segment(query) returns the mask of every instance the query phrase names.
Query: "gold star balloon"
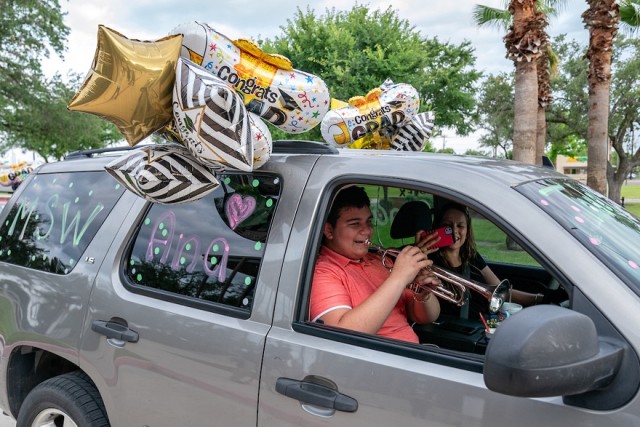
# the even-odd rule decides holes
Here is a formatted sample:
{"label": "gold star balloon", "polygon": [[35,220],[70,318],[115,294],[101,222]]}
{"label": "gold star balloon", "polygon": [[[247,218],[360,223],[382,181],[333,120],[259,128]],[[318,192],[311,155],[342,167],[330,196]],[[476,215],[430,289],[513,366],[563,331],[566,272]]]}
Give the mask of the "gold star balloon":
{"label": "gold star balloon", "polygon": [[81,87],[68,104],[69,110],[94,114],[112,122],[117,126],[130,145],[134,145],[169,123],[172,117],[172,92],[175,79],[175,69],[182,42],[182,35],[173,35],[153,41],[143,41],[130,39],[115,31],[100,24],[98,31],[98,44],[91,69]]}

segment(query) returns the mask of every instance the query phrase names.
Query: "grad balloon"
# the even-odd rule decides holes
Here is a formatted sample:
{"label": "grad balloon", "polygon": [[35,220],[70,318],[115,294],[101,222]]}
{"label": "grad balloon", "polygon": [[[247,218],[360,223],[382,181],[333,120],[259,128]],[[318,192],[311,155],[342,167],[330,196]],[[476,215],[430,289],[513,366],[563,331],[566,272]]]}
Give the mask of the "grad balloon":
{"label": "grad balloon", "polygon": [[122,156],[105,166],[106,171],[130,191],[147,200],[158,203],[169,204],[178,204],[200,199],[218,187],[219,183],[212,172],[196,160],[185,147],[179,145],[167,143],[153,146],[142,147],[134,150]]}
{"label": "grad balloon", "polygon": [[26,179],[29,174],[33,171],[34,167],[31,163],[23,162],[18,164],[14,164],[7,166],[2,166],[0,170],[0,186],[6,187],[10,187],[15,191],[21,183]]}
{"label": "grad balloon", "polygon": [[183,143],[197,159],[206,164],[217,166],[222,165],[245,171],[251,171],[253,167],[253,143],[248,114],[239,95],[223,81],[192,62],[180,57],[177,64],[173,101],[174,121]]}
{"label": "grad balloon", "polygon": [[[395,84],[387,87],[373,89],[365,96],[352,97],[347,106],[329,111],[324,117],[321,124],[321,134],[326,142],[337,147],[361,148],[368,148],[369,143],[366,139],[351,147],[351,144],[368,136],[372,139],[381,138],[376,144],[385,143],[389,146],[389,140],[385,141],[384,136],[373,135],[385,127],[392,126],[402,126],[408,122],[410,118],[418,112],[420,102],[417,90],[409,84]],[[362,147],[358,145],[367,145],[366,147]]]}
{"label": "grad balloon", "polygon": [[181,47],[182,38],[179,34],[152,41],[142,41],[130,39],[119,33],[100,24],[98,31],[98,44],[91,69],[81,87],[68,104],[68,110],[85,112],[97,115],[114,123],[130,145],[134,145],[171,121],[171,106],[175,67]]}
{"label": "grad balloon", "polygon": [[293,69],[291,62],[284,56],[264,53],[259,47],[249,40],[241,39],[233,41],[205,24],[194,22],[179,25],[171,34],[183,34],[183,38],[181,56],[203,67],[233,87],[240,93],[248,111],[258,115],[268,122],[288,133],[299,133],[307,131],[318,125],[329,109],[330,97],[326,84],[317,76],[301,71]]}

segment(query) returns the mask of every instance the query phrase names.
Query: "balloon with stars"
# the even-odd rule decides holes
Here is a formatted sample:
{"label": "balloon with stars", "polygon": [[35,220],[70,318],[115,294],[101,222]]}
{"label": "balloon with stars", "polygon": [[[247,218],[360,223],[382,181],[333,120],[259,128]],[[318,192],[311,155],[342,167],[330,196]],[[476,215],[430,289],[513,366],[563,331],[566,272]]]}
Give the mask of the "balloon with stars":
{"label": "balloon with stars", "polygon": [[253,113],[287,133],[301,133],[318,126],[330,107],[330,96],[328,88],[321,78],[312,74],[294,69],[289,59],[281,55],[264,53],[253,41],[245,39],[232,40],[203,23],[193,22],[183,24],[172,30],[170,34],[183,34],[181,56],[201,66],[234,88],[242,96],[247,110]]}

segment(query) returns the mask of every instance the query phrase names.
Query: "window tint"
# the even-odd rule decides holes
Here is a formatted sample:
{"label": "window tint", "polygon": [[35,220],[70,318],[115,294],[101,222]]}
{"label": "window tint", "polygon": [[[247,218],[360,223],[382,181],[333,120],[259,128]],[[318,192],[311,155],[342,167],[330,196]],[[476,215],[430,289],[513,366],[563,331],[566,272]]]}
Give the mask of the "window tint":
{"label": "window tint", "polygon": [[373,217],[374,233],[372,241],[377,244],[384,247],[400,247],[409,244],[413,244],[414,240],[413,236],[408,238],[393,238],[391,231],[392,224],[399,210],[405,203],[413,201],[419,201],[425,203],[428,209],[433,208],[433,196],[429,193],[397,187],[389,187],[370,185],[362,185],[365,189],[371,201],[371,209]]}
{"label": "window tint", "polygon": [[0,227],[0,261],[58,274],[67,274],[73,269],[113,207],[125,190],[104,172],[70,173],[35,175],[8,213]]}
{"label": "window tint", "polygon": [[130,253],[125,271],[131,283],[135,284],[133,290],[154,290],[154,296],[164,296],[190,304],[203,302],[224,304],[249,312],[253,301],[255,286],[268,232],[280,193],[280,179],[271,175],[257,174],[219,174],[220,187],[200,200],[184,204],[170,205],[152,204],[141,224]]}
{"label": "window tint", "polygon": [[496,225],[492,222],[476,212],[471,211],[474,235],[478,251],[487,262],[493,262],[522,265],[535,266],[541,265],[531,256],[527,252],[523,250]]}
{"label": "window tint", "polygon": [[[452,350],[475,355],[484,355],[489,341],[483,321],[497,325],[509,315],[506,311],[490,312],[490,302],[493,292],[500,281],[507,279],[516,292],[509,296],[513,303],[525,306],[544,302],[539,294],[552,296],[549,302],[560,303],[570,298],[559,282],[524,249],[516,246],[507,247],[507,235],[500,227],[506,228],[508,224],[498,217],[487,218],[467,206],[455,202],[462,199],[448,190],[449,197],[434,192],[391,186],[353,183],[363,187],[369,197],[372,216],[373,233],[371,239],[375,246],[370,252],[378,252],[380,264],[387,267],[395,255],[380,248],[396,248],[415,244],[416,230],[433,230],[439,227],[449,227],[458,240],[449,249],[445,246],[429,255],[442,283],[437,295],[440,311],[437,321],[423,324],[415,323],[412,327],[419,340],[429,351]],[[346,337],[326,323],[309,322],[305,325],[318,334],[351,343],[356,342],[353,336]],[[469,280],[479,286],[462,286]],[[447,213],[452,204],[456,205],[453,214]],[[551,283],[555,283],[552,292],[547,292]],[[345,285],[345,293],[350,294],[350,287]],[[311,312],[303,307],[302,314]],[[314,304],[309,297],[309,308]],[[474,205],[479,211],[483,208],[478,205]]]}
{"label": "window tint", "polygon": [[[415,240],[413,236],[396,239],[392,238],[391,227],[400,208],[408,202],[419,201],[426,204],[427,208],[431,210],[431,217],[427,222],[432,222],[436,196],[430,193],[402,188],[370,185],[363,185],[371,201],[371,208],[373,216],[374,231],[373,242],[385,247],[400,247],[405,245],[414,244]],[[478,252],[488,262],[535,266],[540,264],[528,254],[507,238],[506,234],[495,224],[474,211],[470,210],[473,223],[473,231]],[[437,203],[446,204],[447,199],[439,198]]]}
{"label": "window tint", "polygon": [[515,188],[547,213],[572,234],[591,252],[638,292],[640,280],[640,220],[612,201],[574,180],[550,179],[526,183]]}

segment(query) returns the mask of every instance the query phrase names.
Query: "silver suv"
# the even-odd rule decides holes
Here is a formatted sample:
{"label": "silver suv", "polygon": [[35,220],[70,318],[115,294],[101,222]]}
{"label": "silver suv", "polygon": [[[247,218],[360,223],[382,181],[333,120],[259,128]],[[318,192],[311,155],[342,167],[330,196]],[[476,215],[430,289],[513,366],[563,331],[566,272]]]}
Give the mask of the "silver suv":
{"label": "silver suv", "polygon": [[[332,149],[316,142],[275,142],[273,155],[263,168],[250,173],[235,171],[216,172],[221,187],[198,201],[171,205],[150,203],[121,187],[105,170],[110,153],[80,152],[61,162],[43,165],[24,182],[0,215],[0,407],[23,426],[333,426],[623,426],[640,425],[640,378],[638,316],[640,309],[640,222],[621,208],[567,177],[543,168],[477,157]],[[504,319],[489,339],[480,320],[445,317],[430,325],[414,325],[421,344],[412,344],[332,327],[308,321],[309,292],[323,224],[334,193],[347,183],[365,186],[375,217],[375,242],[388,248],[413,243],[390,232],[400,209],[409,201],[420,200],[430,207],[451,199],[471,208],[480,252],[496,274],[517,289],[545,294],[545,304],[528,307]]]}

